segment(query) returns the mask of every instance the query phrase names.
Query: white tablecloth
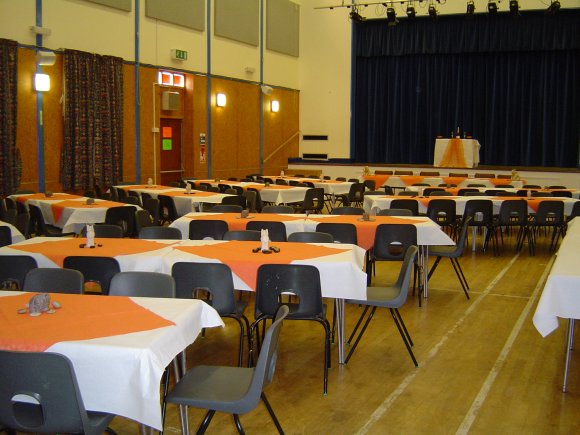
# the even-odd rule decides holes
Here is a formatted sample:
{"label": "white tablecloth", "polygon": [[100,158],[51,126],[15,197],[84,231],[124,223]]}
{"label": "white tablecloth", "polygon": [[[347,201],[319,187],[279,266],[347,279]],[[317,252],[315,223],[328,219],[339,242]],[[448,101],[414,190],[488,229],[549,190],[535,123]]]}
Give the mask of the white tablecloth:
{"label": "white tablecloth", "polygon": [[546,336],[558,328],[558,317],[569,319],[580,319],[580,218],[575,218],[569,223],[567,234],[562,241],[555,260],[545,285],[533,318],[534,325],[542,336]]}
{"label": "white tablecloth", "polygon": [[[223,326],[223,322],[215,310],[200,300],[145,298],[130,298],[135,302],[162,317],[175,323],[175,325],[134,333],[75,341],[61,341],[49,347],[46,351],[59,353],[66,356],[72,361],[86,410],[106,412],[129,418],[159,430],[162,429],[160,401],[160,381],[164,370],[178,353],[194,342],[202,328]],[[21,292],[6,292],[0,292],[0,297],[21,294]],[[108,298],[112,297],[78,295],[89,302],[91,297]]]}

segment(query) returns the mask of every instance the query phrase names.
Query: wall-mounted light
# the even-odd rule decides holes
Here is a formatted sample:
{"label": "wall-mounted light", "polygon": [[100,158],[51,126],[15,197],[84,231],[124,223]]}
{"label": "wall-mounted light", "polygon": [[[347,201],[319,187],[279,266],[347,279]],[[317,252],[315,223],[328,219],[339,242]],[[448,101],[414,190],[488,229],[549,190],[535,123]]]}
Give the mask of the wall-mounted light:
{"label": "wall-mounted light", "polygon": [[216,96],[216,105],[219,107],[225,107],[226,105],[226,95],[223,93],[217,93]]}
{"label": "wall-mounted light", "polygon": [[271,103],[271,112],[277,113],[278,111],[279,113],[280,104],[279,106],[279,101],[275,100],[272,100]]}
{"label": "wall-mounted light", "polygon": [[34,87],[36,91],[41,92],[45,92],[50,90],[50,77],[48,74],[40,73],[36,73],[34,79]]}

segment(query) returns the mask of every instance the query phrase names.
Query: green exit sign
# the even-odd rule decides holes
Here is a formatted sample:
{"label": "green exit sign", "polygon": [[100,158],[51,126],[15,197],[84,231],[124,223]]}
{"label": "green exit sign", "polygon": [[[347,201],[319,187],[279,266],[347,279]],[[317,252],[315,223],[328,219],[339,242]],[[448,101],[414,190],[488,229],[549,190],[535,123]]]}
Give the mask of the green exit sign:
{"label": "green exit sign", "polygon": [[171,52],[172,58],[176,60],[187,60],[188,56],[188,52],[184,50],[174,49],[172,49]]}

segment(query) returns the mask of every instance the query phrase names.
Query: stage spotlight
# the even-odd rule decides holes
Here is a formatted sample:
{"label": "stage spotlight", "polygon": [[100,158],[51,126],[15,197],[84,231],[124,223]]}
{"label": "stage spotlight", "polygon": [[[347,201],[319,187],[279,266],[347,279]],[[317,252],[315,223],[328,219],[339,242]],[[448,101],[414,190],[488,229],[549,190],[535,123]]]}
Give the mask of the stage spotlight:
{"label": "stage spotlight", "polygon": [[473,0],[469,0],[467,3],[466,11],[466,15],[469,17],[473,16],[475,9],[475,5]]}
{"label": "stage spotlight", "polygon": [[517,0],[510,0],[509,5],[510,14],[512,17],[516,17],[520,15],[519,10],[519,5]]}
{"label": "stage spotlight", "polygon": [[438,13],[436,8],[434,4],[430,4],[428,8],[428,13],[432,20],[437,20]]}
{"label": "stage spotlight", "polygon": [[366,19],[363,17],[358,13],[354,11],[349,14],[351,20],[356,23],[361,23]]}
{"label": "stage spotlight", "polygon": [[546,14],[552,15],[556,14],[559,10],[561,6],[559,1],[557,0],[552,0],[550,5],[549,6],[546,11]]}
{"label": "stage spotlight", "polygon": [[396,26],[398,23],[398,21],[396,17],[396,12],[394,8],[392,7],[388,7],[387,10],[387,22],[388,26]]}
{"label": "stage spotlight", "polygon": [[415,18],[416,14],[416,11],[412,3],[410,2],[406,10],[406,13],[409,19]]}
{"label": "stage spotlight", "polygon": [[497,14],[498,11],[497,4],[495,1],[491,1],[491,0],[488,3],[488,13],[491,14]]}

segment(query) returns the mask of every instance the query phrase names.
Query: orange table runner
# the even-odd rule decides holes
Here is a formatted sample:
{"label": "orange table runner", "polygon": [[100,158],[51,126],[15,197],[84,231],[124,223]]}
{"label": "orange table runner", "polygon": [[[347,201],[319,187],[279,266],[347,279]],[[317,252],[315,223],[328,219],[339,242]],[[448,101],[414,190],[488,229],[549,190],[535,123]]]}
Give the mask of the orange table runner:
{"label": "orange table runner", "polygon": [[384,185],[391,175],[385,174],[383,175],[367,175],[363,176],[363,180],[370,180],[375,181],[375,185],[377,189]]}
{"label": "orange table runner", "polygon": [[82,196],[69,194],[65,193],[56,193],[49,197],[48,197],[43,193],[34,194],[19,196],[16,198],[19,203],[25,203],[29,200],[40,200],[53,201],[57,200],[59,201],[66,200],[70,200],[82,198]]}
{"label": "orange table runner", "polygon": [[261,264],[288,264],[296,260],[302,260],[339,254],[347,250],[332,248],[310,244],[286,242],[274,242],[270,244],[280,248],[280,252],[271,254],[253,253],[252,249],[260,246],[260,242],[234,241],[229,241],[225,243],[197,246],[179,246],[174,249],[206,258],[216,259],[230,267],[234,273],[242,279],[250,288],[255,289],[256,285],[257,270]]}
{"label": "orange table runner", "polygon": [[359,246],[366,250],[370,249],[374,244],[375,233],[378,225],[383,224],[418,224],[416,220],[387,216],[372,216],[373,221],[363,221],[360,215],[333,215],[329,217],[321,218],[316,218],[311,215],[308,219],[321,223],[349,223],[354,224],[357,230],[357,242]]}
{"label": "orange table runner", "polygon": [[120,255],[129,255],[152,251],[166,247],[170,245],[149,240],[135,239],[96,238],[95,243],[103,246],[92,248],[82,248],[78,246],[86,241],[82,238],[66,238],[53,242],[45,242],[30,244],[16,245],[12,245],[11,248],[27,252],[40,254],[45,256],[62,268],[64,260],[67,256],[95,256],[114,257]]}
{"label": "orange table runner", "polygon": [[439,165],[445,167],[459,168],[463,168],[467,167],[465,159],[464,151],[463,146],[461,139],[455,138],[450,138],[444,153],[444,155]]}
{"label": "orange table runner", "polygon": [[283,222],[304,219],[304,217],[299,217],[288,215],[266,213],[250,214],[251,218],[241,218],[239,213],[222,213],[214,215],[187,215],[186,217],[192,220],[222,220],[226,222],[230,231],[234,231],[245,230],[248,222],[253,220],[258,221]]}
{"label": "orange table runner", "polygon": [[36,317],[16,313],[19,309],[24,308],[34,293],[27,293],[20,295],[2,297],[0,305],[0,349],[23,351],[42,351],[59,342],[85,340],[131,333],[155,329],[174,325],[174,323],[137,304],[127,297],[58,294],[51,294],[51,301],[58,301],[63,306],[53,314],[42,314]]}
{"label": "orange table runner", "polygon": [[447,176],[449,177],[442,177],[444,183],[451,184],[459,185],[461,183],[466,180],[466,177],[453,177]]}
{"label": "orange table runner", "polygon": [[128,204],[111,201],[104,201],[94,202],[93,204],[89,205],[82,201],[65,200],[57,203],[51,204],[51,208],[54,218],[54,222],[58,222],[61,217],[63,212],[65,208],[85,208],[89,209],[94,208],[108,208],[121,206],[125,206]]}

